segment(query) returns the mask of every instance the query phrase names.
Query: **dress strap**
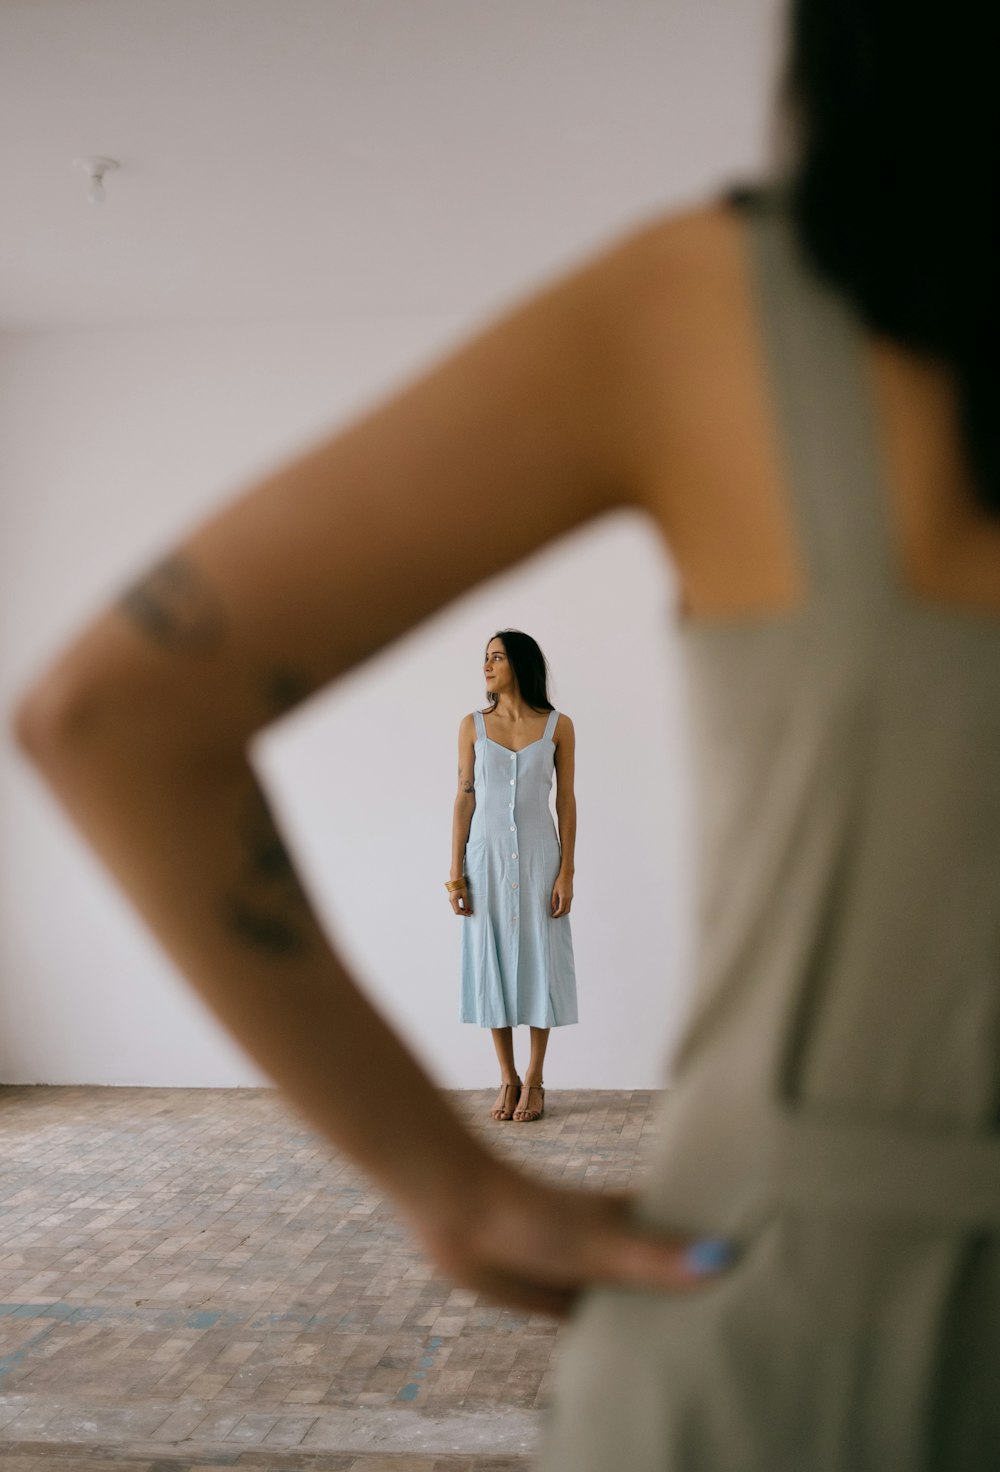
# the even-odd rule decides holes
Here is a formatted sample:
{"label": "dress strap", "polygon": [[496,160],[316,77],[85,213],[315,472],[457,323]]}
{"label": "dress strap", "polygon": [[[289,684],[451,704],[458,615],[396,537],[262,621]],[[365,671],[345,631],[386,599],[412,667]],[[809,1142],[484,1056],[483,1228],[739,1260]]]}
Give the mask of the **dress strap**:
{"label": "dress strap", "polygon": [[823,280],[800,246],[785,195],[778,189],[763,192],[747,209],[746,218],[765,347],[784,451],[788,488],[811,586],[806,595],[852,603],[861,596],[881,601],[895,584],[895,561],[873,390],[867,365],[863,322],[846,296]]}
{"label": "dress strap", "polygon": [[481,739],[486,737],[485,725],[483,715],[481,711],[477,709],[473,713],[477,739]]}
{"label": "dress strap", "polygon": [[559,719],[559,712],[553,709],[549,715],[543,735],[543,739],[547,739],[551,740],[557,723]]}

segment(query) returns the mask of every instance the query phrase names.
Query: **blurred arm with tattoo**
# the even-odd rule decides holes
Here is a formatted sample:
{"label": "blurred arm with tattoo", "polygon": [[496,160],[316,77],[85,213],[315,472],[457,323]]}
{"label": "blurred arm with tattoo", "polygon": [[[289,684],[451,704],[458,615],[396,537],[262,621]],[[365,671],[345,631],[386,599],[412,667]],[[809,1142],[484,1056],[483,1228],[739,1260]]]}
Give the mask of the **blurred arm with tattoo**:
{"label": "blurred arm with tattoo", "polygon": [[[465,589],[590,517],[640,498],[621,306],[642,257],[642,244],[619,247],[519,308],[392,401],[256,486],[194,533],[88,629],[21,702],[18,737],[51,788],[185,974],[232,1032],[308,1116],[388,1190],[436,1260],[457,1278],[512,1303],[561,1313],[588,1282],[620,1281],[675,1288],[694,1282],[681,1242],[652,1237],[629,1224],[624,1202],[590,1193],[553,1190],[501,1163],[469,1134],[389,1027],[360,993],[317,923],[247,759],[253,735],[311,692],[341,675]],[[484,538],[477,507],[504,506]]]}

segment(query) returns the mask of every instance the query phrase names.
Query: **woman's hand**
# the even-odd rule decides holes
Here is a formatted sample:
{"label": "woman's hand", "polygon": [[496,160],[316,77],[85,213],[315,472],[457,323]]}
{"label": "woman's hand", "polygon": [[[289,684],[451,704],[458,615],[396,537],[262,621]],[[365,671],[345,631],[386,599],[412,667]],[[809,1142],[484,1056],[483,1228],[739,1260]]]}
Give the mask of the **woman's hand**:
{"label": "woman's hand", "polygon": [[684,1292],[707,1282],[726,1266],[732,1255],[726,1243],[657,1233],[630,1221],[630,1198],[582,1190],[553,1188],[492,1158],[480,1184],[473,1183],[439,1215],[410,1218],[410,1223],[431,1258],[448,1277],[503,1304],[565,1318],[579,1294],[587,1288],[612,1285],[663,1292]]}
{"label": "woman's hand", "polygon": [[467,883],[460,888],[449,891],[448,897],[452,908],[455,914],[466,917],[472,914],[471,900]]}
{"label": "woman's hand", "polygon": [[568,915],[571,908],[573,896],[573,880],[571,876],[560,872],[554,886],[551,899],[551,911],[553,919]]}

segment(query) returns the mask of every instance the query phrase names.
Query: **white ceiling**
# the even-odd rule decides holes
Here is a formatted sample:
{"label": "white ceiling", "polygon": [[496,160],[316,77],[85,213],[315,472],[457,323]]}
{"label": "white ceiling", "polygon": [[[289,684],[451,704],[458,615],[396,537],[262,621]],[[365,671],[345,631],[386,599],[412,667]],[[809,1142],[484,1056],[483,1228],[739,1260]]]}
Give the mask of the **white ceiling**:
{"label": "white ceiling", "polygon": [[[0,330],[352,314],[470,313],[501,298],[636,219],[761,165],[765,151],[782,0],[0,0]],[[92,207],[74,157],[107,153],[122,164],[106,181],[107,204]]]}

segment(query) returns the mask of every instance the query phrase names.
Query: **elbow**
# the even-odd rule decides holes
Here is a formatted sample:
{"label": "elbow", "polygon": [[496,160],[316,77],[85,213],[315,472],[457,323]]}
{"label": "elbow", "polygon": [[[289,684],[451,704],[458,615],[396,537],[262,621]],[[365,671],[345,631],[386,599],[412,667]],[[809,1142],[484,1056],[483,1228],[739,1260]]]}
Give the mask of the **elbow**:
{"label": "elbow", "polygon": [[50,788],[67,799],[77,792],[114,794],[122,790],[133,791],[137,780],[166,791],[179,776],[186,782],[196,773],[217,773],[246,766],[248,742],[261,724],[257,687],[245,693],[242,678],[225,668],[195,668],[148,656],[118,642],[106,627],[68,651],[25,692],[12,713],[12,734],[19,748]]}
{"label": "elbow", "polygon": [[18,701],[12,716],[12,733],[19,749],[33,764],[43,769],[59,760],[60,755],[85,746],[87,733],[95,721],[96,693],[63,668],[41,677]]}
{"label": "elbow", "polygon": [[112,768],[126,759],[130,763],[164,749],[172,724],[170,706],[146,671],[104,667],[68,656],[37,680],[20,699],[13,713],[12,732],[19,749],[48,778],[70,781],[73,773],[104,767]]}
{"label": "elbow", "polygon": [[30,759],[34,759],[42,743],[44,728],[35,689],[21,697],[14,709],[11,719],[10,728],[15,744],[23,755]]}

